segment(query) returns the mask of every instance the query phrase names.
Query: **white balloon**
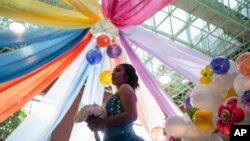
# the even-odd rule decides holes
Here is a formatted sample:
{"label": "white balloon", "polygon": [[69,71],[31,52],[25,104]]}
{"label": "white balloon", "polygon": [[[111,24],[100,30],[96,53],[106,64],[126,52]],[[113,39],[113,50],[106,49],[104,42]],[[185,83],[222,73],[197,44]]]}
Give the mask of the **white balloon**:
{"label": "white balloon", "polygon": [[230,73],[239,73],[236,68],[236,65],[234,61],[233,60],[229,60],[230,66],[229,70],[227,71]]}
{"label": "white balloon", "polygon": [[221,93],[217,90],[216,85],[197,85],[193,90],[191,95],[190,100],[192,106],[201,109],[205,109],[211,111],[212,113],[216,112],[219,106],[223,101],[223,98]]}
{"label": "white balloon", "polygon": [[187,124],[187,129],[185,133],[183,134],[182,138],[187,140],[198,141],[210,141],[207,139],[209,139],[212,132],[213,131],[207,131],[201,130],[195,126],[193,122],[192,121],[188,121]]}
{"label": "white balloon", "polygon": [[165,129],[168,135],[176,137],[181,137],[185,132],[187,128],[187,125],[183,118],[179,116],[170,116],[172,117],[168,117],[165,122]]}
{"label": "white balloon", "polygon": [[250,90],[250,78],[249,76],[245,76],[240,74],[235,78],[233,85],[234,85],[235,92],[241,97],[243,96],[244,92],[247,92],[245,91]]}
{"label": "white balloon", "polygon": [[220,134],[215,133],[211,135],[210,141],[224,141]]}
{"label": "white balloon", "polygon": [[221,93],[222,94],[223,94],[227,93],[228,89],[233,87],[233,85],[234,81],[238,74],[236,73],[229,73],[228,71],[228,73],[217,75],[218,74],[214,74],[214,78],[212,84],[213,85],[215,85],[217,89],[217,91]]}

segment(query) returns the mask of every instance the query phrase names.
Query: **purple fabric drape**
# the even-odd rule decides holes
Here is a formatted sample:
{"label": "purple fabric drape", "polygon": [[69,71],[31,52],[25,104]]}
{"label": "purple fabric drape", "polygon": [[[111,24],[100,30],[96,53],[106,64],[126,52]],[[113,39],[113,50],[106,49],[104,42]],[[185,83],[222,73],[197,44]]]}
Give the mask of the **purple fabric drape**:
{"label": "purple fabric drape", "polygon": [[119,28],[123,28],[132,25],[137,25],[141,23],[153,15],[161,9],[175,1],[176,0],[102,0],[102,5],[104,17],[111,20],[111,21],[115,26]]}
{"label": "purple fabric drape", "polygon": [[154,78],[150,73],[145,66],[140,60],[133,50],[124,36],[124,35],[121,31],[119,34],[121,42],[125,49],[127,53],[138,73],[140,77],[147,87],[157,102],[160,106],[164,113],[168,116],[179,115],[181,116],[182,114],[181,110],[178,107],[172,100],[158,84]]}
{"label": "purple fabric drape", "polygon": [[133,26],[121,30],[123,36],[124,36],[138,47],[160,60],[160,61],[168,66],[176,72],[184,77],[190,81],[197,83],[199,82],[200,74],[200,70],[210,63],[211,58],[207,56],[189,48],[183,46],[160,36],[157,36],[151,32],[148,31],[138,26]]}

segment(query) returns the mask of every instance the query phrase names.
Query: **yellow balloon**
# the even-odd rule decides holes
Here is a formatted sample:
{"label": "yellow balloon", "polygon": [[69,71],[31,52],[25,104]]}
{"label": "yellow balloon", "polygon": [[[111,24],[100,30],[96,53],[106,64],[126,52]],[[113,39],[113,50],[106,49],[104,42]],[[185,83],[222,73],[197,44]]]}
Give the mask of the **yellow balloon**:
{"label": "yellow balloon", "polygon": [[193,122],[197,128],[204,130],[209,130],[213,128],[213,118],[212,118],[213,116],[211,112],[207,110],[203,109],[199,109],[201,110],[198,110],[194,113],[193,118]]}
{"label": "yellow balloon", "polygon": [[100,83],[105,86],[107,86],[111,84],[112,80],[111,79],[112,75],[111,71],[107,70],[106,70],[102,72],[99,76]]}

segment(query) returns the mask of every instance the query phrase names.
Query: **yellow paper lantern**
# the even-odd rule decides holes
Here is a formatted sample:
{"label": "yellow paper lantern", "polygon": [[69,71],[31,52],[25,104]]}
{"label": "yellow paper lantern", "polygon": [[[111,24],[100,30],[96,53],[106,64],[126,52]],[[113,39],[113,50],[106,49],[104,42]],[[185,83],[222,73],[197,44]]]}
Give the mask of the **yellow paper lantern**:
{"label": "yellow paper lantern", "polygon": [[209,130],[213,128],[213,118],[212,118],[213,116],[211,112],[207,110],[203,109],[199,109],[201,110],[197,110],[193,116],[193,122],[197,128],[204,130]]}
{"label": "yellow paper lantern", "polygon": [[111,81],[112,73],[112,72],[108,70],[106,70],[102,72],[99,76],[100,83],[105,86],[107,86],[111,84],[112,80]]}

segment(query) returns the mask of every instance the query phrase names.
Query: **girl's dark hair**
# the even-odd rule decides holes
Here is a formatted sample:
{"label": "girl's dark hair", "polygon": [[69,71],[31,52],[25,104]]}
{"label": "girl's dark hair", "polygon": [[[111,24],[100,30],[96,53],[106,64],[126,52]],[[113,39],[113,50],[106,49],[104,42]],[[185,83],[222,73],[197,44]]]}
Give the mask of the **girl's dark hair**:
{"label": "girl's dark hair", "polygon": [[133,89],[137,89],[135,88],[139,87],[138,80],[138,76],[137,76],[135,68],[131,65],[130,64],[122,63],[124,64],[119,64],[124,68],[125,72],[125,75],[127,78],[128,79],[126,83],[130,85]]}

